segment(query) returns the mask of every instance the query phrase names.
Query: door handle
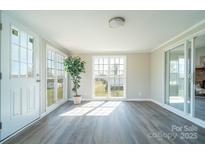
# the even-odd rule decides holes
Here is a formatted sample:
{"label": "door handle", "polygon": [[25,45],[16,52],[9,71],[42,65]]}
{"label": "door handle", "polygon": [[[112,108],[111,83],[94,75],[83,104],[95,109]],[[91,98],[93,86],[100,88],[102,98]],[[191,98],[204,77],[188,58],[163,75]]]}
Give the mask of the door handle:
{"label": "door handle", "polygon": [[36,80],[36,82],[40,82],[40,80]]}

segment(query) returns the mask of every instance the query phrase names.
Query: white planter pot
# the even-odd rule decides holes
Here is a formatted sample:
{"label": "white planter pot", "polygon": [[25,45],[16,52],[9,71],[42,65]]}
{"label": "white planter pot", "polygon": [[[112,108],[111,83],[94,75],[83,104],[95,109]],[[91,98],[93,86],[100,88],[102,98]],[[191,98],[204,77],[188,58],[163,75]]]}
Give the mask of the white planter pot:
{"label": "white planter pot", "polygon": [[74,99],[74,104],[81,104],[82,96],[74,96],[73,101]]}

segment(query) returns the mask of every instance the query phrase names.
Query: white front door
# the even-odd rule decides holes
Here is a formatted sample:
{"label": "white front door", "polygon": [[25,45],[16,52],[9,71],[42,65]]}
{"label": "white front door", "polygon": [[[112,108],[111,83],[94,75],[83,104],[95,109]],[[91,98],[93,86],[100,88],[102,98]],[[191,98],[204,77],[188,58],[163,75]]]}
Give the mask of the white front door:
{"label": "white front door", "polygon": [[2,14],[2,18],[1,45],[1,70],[2,74],[1,87],[1,120],[2,124],[1,135],[1,140],[7,137],[30,123],[39,117],[39,100],[40,102],[39,95],[40,86],[39,79],[39,43],[38,36],[31,32],[27,28],[20,24],[15,21],[11,18],[5,14]]}

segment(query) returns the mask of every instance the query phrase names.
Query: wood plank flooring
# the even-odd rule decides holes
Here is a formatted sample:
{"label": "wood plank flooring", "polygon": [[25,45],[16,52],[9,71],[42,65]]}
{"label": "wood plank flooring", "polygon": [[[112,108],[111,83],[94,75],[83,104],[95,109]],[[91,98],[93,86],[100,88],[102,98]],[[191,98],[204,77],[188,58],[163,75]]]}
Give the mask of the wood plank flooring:
{"label": "wood plank flooring", "polygon": [[205,120],[205,97],[203,96],[198,97],[200,96],[196,96],[195,99],[195,116],[200,119]]}
{"label": "wood plank flooring", "polygon": [[151,102],[133,102],[94,101],[90,102],[85,102],[81,105],[73,105],[70,103],[66,103],[32,126],[16,136],[7,141],[8,144],[50,144],[91,144],[122,144],[151,143],[155,144],[160,143],[205,143],[205,129],[202,128],[170,112]]}

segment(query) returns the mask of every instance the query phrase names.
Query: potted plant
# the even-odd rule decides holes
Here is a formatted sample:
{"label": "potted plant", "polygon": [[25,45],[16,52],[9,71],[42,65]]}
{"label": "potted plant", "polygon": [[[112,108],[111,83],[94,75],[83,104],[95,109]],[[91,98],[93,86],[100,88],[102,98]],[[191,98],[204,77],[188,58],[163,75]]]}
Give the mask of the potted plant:
{"label": "potted plant", "polygon": [[81,99],[82,99],[81,95],[78,94],[78,90],[80,87],[81,73],[85,73],[85,62],[80,59],[82,58],[78,57],[74,57],[70,56],[64,60],[65,71],[69,73],[71,78],[71,80],[73,84],[73,86],[72,91],[73,91],[75,95],[74,96],[74,104],[79,104],[81,103]]}

